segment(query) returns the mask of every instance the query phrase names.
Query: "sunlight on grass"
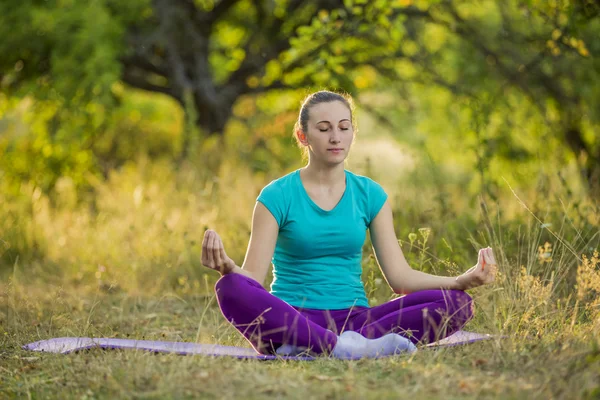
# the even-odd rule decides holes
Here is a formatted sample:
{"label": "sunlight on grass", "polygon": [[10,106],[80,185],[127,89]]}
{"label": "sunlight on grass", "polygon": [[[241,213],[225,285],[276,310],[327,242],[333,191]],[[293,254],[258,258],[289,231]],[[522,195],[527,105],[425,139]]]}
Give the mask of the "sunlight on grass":
{"label": "sunlight on grass", "polygon": [[[488,245],[495,249],[500,271],[495,284],[470,291],[475,301],[475,316],[465,329],[507,336],[501,339],[454,348],[420,351],[410,356],[347,362],[324,359],[309,363],[241,361],[227,358],[185,357],[122,351],[90,351],[64,356],[21,351],[22,344],[52,337],[71,336],[112,337],[224,344],[249,347],[243,338],[219,313],[212,288],[218,275],[200,266],[200,244],[207,226],[220,232],[229,254],[240,264],[245,253],[255,198],[270,178],[250,171],[233,160],[222,162],[213,175],[189,163],[176,170],[169,164],[142,159],[112,173],[106,182],[93,182],[96,194],[93,200],[79,199],[67,180],[60,183],[56,195],[48,197],[32,186],[22,185],[20,198],[1,197],[0,218],[4,267],[0,301],[0,393],[7,396],[68,397],[192,397],[200,394],[207,397],[234,398],[242,389],[250,399],[268,396],[297,398],[316,397],[386,398],[504,397],[595,397],[598,393],[600,313],[600,262],[597,250],[598,233],[595,212],[588,214],[566,202],[556,205],[547,200],[545,208],[523,207],[541,200],[517,200],[510,192],[496,203],[482,200],[476,213],[451,211],[469,206],[450,203],[456,193],[449,193],[447,207],[437,197],[423,197],[418,184],[407,186],[398,198],[423,200],[394,202],[398,239],[412,267],[444,275],[461,273],[475,262],[476,249]],[[363,262],[365,288],[372,306],[395,297],[383,280],[367,240]],[[376,141],[370,151],[386,144]],[[408,182],[420,172],[404,177]]]}

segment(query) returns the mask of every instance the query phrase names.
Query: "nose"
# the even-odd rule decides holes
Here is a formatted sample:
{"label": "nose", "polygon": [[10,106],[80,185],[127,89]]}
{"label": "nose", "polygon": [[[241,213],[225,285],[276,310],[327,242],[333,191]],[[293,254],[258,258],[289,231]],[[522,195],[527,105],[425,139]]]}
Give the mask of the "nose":
{"label": "nose", "polygon": [[331,130],[330,141],[332,143],[338,143],[342,140],[340,138],[341,132],[339,128],[334,128]]}

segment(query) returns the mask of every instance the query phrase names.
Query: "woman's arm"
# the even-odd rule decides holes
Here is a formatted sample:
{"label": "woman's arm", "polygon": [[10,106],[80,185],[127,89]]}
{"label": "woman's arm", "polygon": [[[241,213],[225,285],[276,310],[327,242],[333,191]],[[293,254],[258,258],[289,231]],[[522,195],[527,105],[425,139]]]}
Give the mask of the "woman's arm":
{"label": "woman's arm", "polygon": [[452,289],[463,290],[493,281],[493,274],[495,270],[495,261],[489,260],[490,266],[485,272],[483,268],[483,256],[481,256],[477,266],[473,268],[469,272],[458,277],[445,277],[433,275],[414,270],[409,266],[399,245],[394,229],[392,212],[388,200],[370,224],[370,233],[375,255],[385,278],[392,289],[395,293],[402,294],[431,289]]}
{"label": "woman's arm", "polygon": [[226,255],[222,241],[216,232],[210,230],[206,231],[203,243],[202,263],[207,267],[218,271],[222,274],[237,273],[247,276],[263,285],[274,251],[278,234],[278,225],[274,217],[262,203],[257,202],[254,209],[252,223],[252,230],[246,255],[242,267],[237,266],[233,260]]}
{"label": "woman's arm", "polygon": [[254,279],[262,285],[266,277],[274,252],[278,236],[279,228],[276,220],[269,210],[261,203],[257,202],[254,210],[252,222],[252,230],[245,258],[242,267],[234,272],[242,273],[247,272]]}

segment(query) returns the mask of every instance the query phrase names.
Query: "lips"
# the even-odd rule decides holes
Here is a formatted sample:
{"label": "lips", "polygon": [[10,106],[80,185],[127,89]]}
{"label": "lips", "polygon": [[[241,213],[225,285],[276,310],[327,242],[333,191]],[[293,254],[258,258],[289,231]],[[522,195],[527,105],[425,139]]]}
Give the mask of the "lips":
{"label": "lips", "polygon": [[333,149],[328,149],[328,151],[341,151],[344,149],[340,148],[331,148]]}

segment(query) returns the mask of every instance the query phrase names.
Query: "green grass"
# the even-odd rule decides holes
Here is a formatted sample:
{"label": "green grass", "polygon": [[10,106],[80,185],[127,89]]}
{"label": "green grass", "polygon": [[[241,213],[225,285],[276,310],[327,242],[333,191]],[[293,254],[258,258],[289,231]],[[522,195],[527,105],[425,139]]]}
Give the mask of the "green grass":
{"label": "green grass", "polygon": [[[22,184],[17,196],[0,190],[0,398],[302,398],[417,398],[527,398],[600,398],[600,258],[593,255],[600,241],[598,208],[578,194],[562,190],[556,179],[550,192],[531,184],[530,191],[518,190],[519,199],[507,188],[495,202],[470,197],[459,183],[438,187],[444,180],[439,171],[418,170],[398,184],[390,173],[387,185],[396,190],[393,201],[396,232],[411,267],[442,275],[456,275],[474,265],[478,248],[492,246],[500,263],[497,283],[470,291],[475,301],[475,316],[465,329],[505,335],[504,339],[435,350],[422,350],[413,355],[375,360],[343,361],[324,358],[313,362],[272,361],[266,362],[197,356],[158,355],[145,352],[92,350],[66,356],[22,351],[22,344],[60,336],[114,337],[249,346],[238,332],[227,323],[216,306],[212,286],[217,276],[200,265],[202,235],[207,226],[219,231],[230,256],[240,264],[246,250],[253,204],[261,188],[276,175],[254,174],[233,159],[223,163],[215,173],[187,164],[176,170],[170,163],[142,160],[112,172],[108,180],[94,183],[94,197],[85,198],[65,179],[51,196],[31,184]],[[372,306],[392,297],[366,243],[363,262],[365,286]]]}
{"label": "green grass", "polygon": [[[224,357],[160,355],[142,351],[113,351],[93,350],[67,355],[39,353],[22,350],[22,344],[52,337],[69,336],[113,337],[176,341],[192,341],[247,346],[244,340],[224,319],[210,297],[168,294],[161,297],[134,296],[122,293],[67,291],[57,288],[4,285],[2,291],[0,322],[0,398],[266,398],[444,398],[598,398],[600,394],[600,352],[592,337],[575,330],[570,333],[546,331],[540,337],[511,335],[504,339],[436,350],[424,349],[413,355],[374,360],[344,361],[324,358],[313,362],[240,360]],[[480,292],[480,315],[490,311],[489,297]],[[473,319],[466,329],[482,330],[486,317]]]}

